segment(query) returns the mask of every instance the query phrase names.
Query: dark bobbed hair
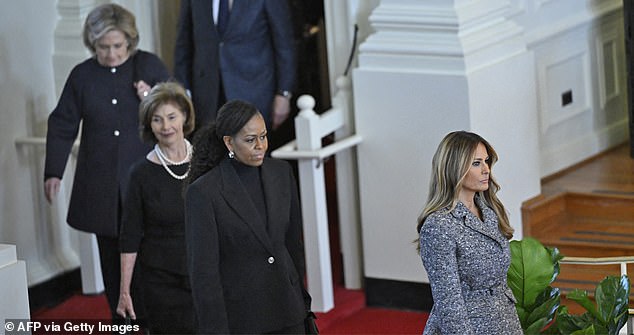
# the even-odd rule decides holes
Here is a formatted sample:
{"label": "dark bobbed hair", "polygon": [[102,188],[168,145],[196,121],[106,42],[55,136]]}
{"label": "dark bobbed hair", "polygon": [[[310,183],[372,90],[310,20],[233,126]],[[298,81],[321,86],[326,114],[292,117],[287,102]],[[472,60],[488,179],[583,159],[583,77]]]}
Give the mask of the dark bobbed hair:
{"label": "dark bobbed hair", "polygon": [[119,5],[110,3],[98,6],[91,11],[87,16],[84,24],[82,37],[84,45],[88,48],[93,55],[96,53],[96,44],[99,39],[112,30],[119,30],[124,34],[128,43],[128,50],[131,55],[135,52],[139,42],[139,36],[135,21],[135,17],[131,12]]}
{"label": "dark bobbed hair", "polygon": [[155,85],[150,91],[147,97],[142,100],[139,106],[139,111],[140,135],[143,141],[156,143],[157,139],[152,131],[151,126],[152,118],[159,107],[166,104],[171,104],[184,114],[185,120],[183,127],[183,132],[185,136],[191,134],[195,126],[195,116],[193,104],[182,85],[176,82],[163,82]]}
{"label": "dark bobbed hair", "polygon": [[231,100],[226,103],[218,110],[215,122],[206,125],[196,131],[193,140],[193,146],[194,150],[190,164],[190,170],[185,185],[192,183],[199,177],[216,166],[224,159],[228,156],[228,151],[223,140],[224,136],[235,137],[252,118],[257,115],[261,115],[259,111],[254,105],[244,101],[238,100]]}

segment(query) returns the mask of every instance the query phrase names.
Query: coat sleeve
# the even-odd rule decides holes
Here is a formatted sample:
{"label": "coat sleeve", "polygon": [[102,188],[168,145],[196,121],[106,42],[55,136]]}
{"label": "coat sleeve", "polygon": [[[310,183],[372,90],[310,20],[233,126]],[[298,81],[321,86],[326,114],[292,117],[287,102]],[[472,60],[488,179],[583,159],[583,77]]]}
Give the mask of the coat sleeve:
{"label": "coat sleeve", "polygon": [[195,310],[198,323],[197,331],[202,334],[229,334],[228,321],[220,273],[219,235],[212,202],[209,197],[210,188],[200,183],[200,179],[188,188],[185,199],[186,240],[188,267]]}
{"label": "coat sleeve", "polygon": [[151,86],[153,86],[160,82],[167,81],[170,77],[168,69],[160,58],[154,54],[146,52],[145,51],[139,65],[141,68],[140,78],[137,78],[143,80]]}
{"label": "coat sleeve", "polygon": [[432,215],[427,218],[420,231],[421,249],[421,258],[429,277],[434,303],[433,309],[439,320],[440,334],[473,334],[467,315],[458,272],[457,253],[458,243],[455,224],[448,218],[441,215]]}
{"label": "coat sleeve", "polygon": [[290,219],[289,228],[286,235],[286,245],[293,260],[297,272],[300,276],[303,290],[304,300],[306,311],[311,311],[311,303],[312,299],[306,290],[303,286],[305,274],[305,260],[304,247],[302,243],[303,227],[300,204],[298,195],[297,184],[292,171],[289,166],[288,172],[290,183],[291,200],[290,213]]}
{"label": "coat sleeve", "polygon": [[176,80],[183,84],[186,89],[191,90],[193,65],[193,24],[192,19],[191,4],[190,0],[182,0],[181,5],[178,23],[174,54],[174,76]]}
{"label": "coat sleeve", "polygon": [[80,97],[75,83],[77,75],[76,69],[71,72],[66,82],[57,105],[53,111],[49,116],[48,123],[46,145],[46,153],[44,175],[46,179],[52,177],[62,178],[70,151],[74,142],[77,137],[82,116],[79,104]]}
{"label": "coat sleeve", "polygon": [[265,1],[265,7],[268,20],[271,31],[271,35],[275,54],[275,67],[277,82],[276,90],[282,90],[293,91],[295,83],[295,78],[297,70],[294,37],[292,19],[287,1],[275,1]]}

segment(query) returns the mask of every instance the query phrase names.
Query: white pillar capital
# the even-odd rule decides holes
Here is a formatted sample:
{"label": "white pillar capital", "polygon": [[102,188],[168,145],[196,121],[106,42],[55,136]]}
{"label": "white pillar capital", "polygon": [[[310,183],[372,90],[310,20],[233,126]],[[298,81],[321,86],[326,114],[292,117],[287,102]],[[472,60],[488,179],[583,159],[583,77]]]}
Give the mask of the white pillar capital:
{"label": "white pillar capital", "polygon": [[515,23],[505,17],[510,7],[508,0],[482,0],[476,1],[454,0],[431,0],[427,1],[405,0],[382,0],[378,7],[372,13],[369,20],[375,31],[360,47],[359,67],[382,68],[412,72],[459,74],[467,73],[513,56],[526,50],[522,37],[523,29]]}

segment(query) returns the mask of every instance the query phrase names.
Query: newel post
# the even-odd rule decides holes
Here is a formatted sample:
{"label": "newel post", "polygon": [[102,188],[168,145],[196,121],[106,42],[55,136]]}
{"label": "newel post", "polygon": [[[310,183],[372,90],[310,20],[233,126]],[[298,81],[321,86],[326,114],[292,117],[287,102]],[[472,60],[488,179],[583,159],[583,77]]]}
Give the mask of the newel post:
{"label": "newel post", "polygon": [[[312,297],[313,311],[326,312],[334,307],[332,276],[329,241],[325,183],[323,165],[319,159],[300,159],[298,162],[301,200],[308,286],[308,290]],[[298,100],[299,113],[295,120],[295,124],[297,140],[297,149],[309,151],[321,149],[321,135],[318,129],[319,116],[314,112],[315,102],[314,98],[308,95],[303,95]]]}

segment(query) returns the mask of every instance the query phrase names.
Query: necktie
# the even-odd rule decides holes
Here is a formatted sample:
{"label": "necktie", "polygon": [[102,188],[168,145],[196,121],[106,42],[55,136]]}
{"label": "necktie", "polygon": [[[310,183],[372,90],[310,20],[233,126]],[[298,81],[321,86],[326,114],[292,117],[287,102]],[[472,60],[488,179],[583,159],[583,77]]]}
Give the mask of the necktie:
{"label": "necktie", "polygon": [[222,38],[226,30],[227,25],[229,20],[229,16],[230,14],[228,0],[220,0],[219,3],[217,29],[220,36]]}

